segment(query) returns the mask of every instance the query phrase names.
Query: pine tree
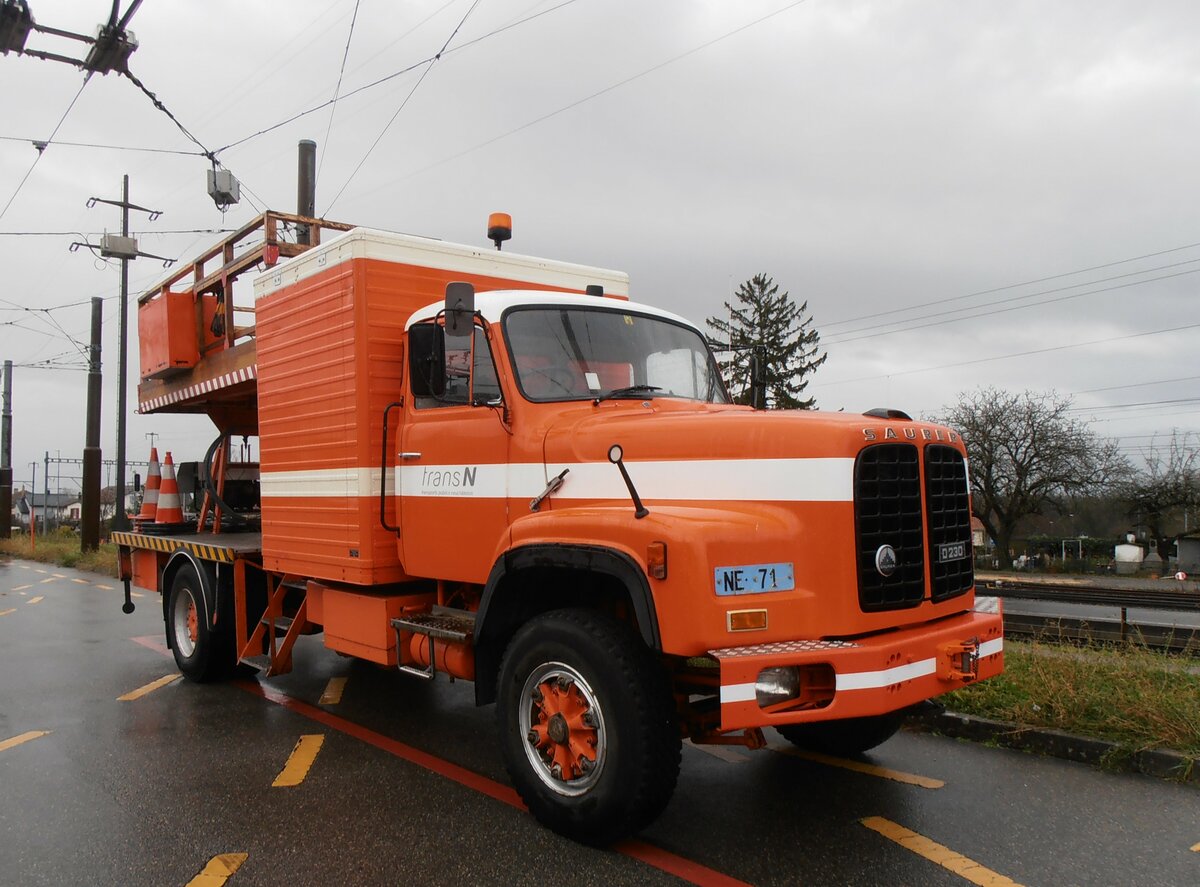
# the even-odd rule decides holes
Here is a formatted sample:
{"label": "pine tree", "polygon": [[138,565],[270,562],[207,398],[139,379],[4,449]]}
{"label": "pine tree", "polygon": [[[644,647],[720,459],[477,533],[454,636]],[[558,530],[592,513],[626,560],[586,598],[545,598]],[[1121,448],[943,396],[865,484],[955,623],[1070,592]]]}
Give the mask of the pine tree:
{"label": "pine tree", "polygon": [[710,341],[719,358],[722,372],[736,403],[751,404],[751,359],[756,350],[763,359],[767,407],[771,409],[815,409],[815,398],[801,399],[810,375],[826,360],[827,353],[819,353],[819,333],[811,327],[812,319],[807,312],[807,302],[798,305],[766,274],[757,274],[740,285],[734,295],[736,306],[724,302],[728,318],[709,317],[706,324],[713,330]]}

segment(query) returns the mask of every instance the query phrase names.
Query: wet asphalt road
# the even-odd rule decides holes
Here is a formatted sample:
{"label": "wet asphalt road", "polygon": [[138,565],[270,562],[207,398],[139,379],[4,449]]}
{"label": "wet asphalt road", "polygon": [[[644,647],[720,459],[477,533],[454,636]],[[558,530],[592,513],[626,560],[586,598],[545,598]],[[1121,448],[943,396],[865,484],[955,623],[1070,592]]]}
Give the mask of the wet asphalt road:
{"label": "wet asphalt road", "polygon": [[[319,637],[301,639],[294,673],[262,683],[252,674],[230,684],[203,686],[177,680],[128,702],[116,698],[176,671],[162,644],[161,608],[155,595],[143,596],[133,616],[121,615],[119,583],[89,574],[18,561],[0,564],[0,885],[185,885],[218,853],[247,853],[230,886],[294,884],[656,884],[687,883],[946,885],[970,883],[934,860],[943,859],[984,884],[989,872],[1029,885],[1200,885],[1200,791],[1140,776],[1107,774],[1076,764],[905,732],[863,759],[880,770],[865,774],[781,752],[685,748],[679,787],[667,811],[636,842],[608,852],[580,847],[543,830],[512,799],[496,745],[493,708],[475,709],[469,684],[426,683],[339,657],[323,648]],[[293,787],[271,787],[301,735],[322,734],[325,741],[304,781]],[[862,824],[874,816],[916,833],[904,846]],[[340,703],[317,704],[331,677],[348,678]],[[934,788],[896,781],[897,774],[924,777]],[[48,733],[7,748],[4,742],[32,731]],[[771,731],[772,747],[787,745]]]}

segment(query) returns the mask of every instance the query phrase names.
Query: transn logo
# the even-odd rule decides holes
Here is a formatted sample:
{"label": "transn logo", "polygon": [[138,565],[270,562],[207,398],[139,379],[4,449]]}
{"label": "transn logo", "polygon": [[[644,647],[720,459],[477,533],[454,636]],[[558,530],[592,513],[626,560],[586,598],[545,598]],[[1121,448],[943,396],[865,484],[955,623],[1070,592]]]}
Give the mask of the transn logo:
{"label": "transn logo", "polygon": [[478,466],[464,466],[460,468],[445,469],[433,468],[424,468],[422,476],[420,486],[422,492],[427,493],[449,495],[471,495],[475,487],[478,470]]}

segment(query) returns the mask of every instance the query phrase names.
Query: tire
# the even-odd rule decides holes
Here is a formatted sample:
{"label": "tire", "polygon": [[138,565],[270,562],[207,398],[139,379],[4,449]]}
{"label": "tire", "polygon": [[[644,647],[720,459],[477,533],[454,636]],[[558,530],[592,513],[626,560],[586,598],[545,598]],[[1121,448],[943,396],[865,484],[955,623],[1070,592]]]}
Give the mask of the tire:
{"label": "tire", "polygon": [[862,753],[879,745],[891,738],[905,721],[905,712],[893,712],[884,715],[781,726],[776,728],[785,738],[800,748],[836,755],[850,755]]}
{"label": "tire", "polygon": [[674,790],[680,766],[681,737],[667,675],[650,651],[624,625],[601,613],[584,610],[560,610],[538,616],[520,628],[509,643],[501,664],[497,701],[498,726],[506,765],[514,786],[536,819],[557,833],[589,845],[604,846],[636,832],[653,821],[666,806]]}
{"label": "tire", "polygon": [[187,565],[177,572],[171,584],[166,611],[166,628],[174,658],[181,673],[191,681],[207,682],[227,679],[232,673],[235,665],[232,620],[226,617],[215,630],[208,627],[201,583],[193,568]]}

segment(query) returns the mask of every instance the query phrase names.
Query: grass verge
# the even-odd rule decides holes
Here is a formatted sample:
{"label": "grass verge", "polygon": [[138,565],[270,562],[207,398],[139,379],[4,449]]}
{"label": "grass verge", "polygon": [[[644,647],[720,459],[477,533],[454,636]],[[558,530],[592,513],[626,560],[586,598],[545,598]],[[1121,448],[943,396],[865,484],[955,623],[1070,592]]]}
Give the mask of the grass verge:
{"label": "grass verge", "polygon": [[117,576],[117,563],[116,546],[110,543],[102,543],[96,552],[81,552],[79,537],[70,529],[54,531],[47,536],[36,537],[35,548],[31,550],[29,537],[25,535],[0,540],[0,555],[83,570],[113,577]]}
{"label": "grass verge", "polygon": [[1152,749],[1169,749],[1193,756],[1200,755],[1200,675],[1194,671],[1197,659],[1175,656],[1136,645],[1079,647],[1041,641],[1024,642],[1006,639],[1004,674],[938,699],[952,711],[1118,742],[1131,752]]}

